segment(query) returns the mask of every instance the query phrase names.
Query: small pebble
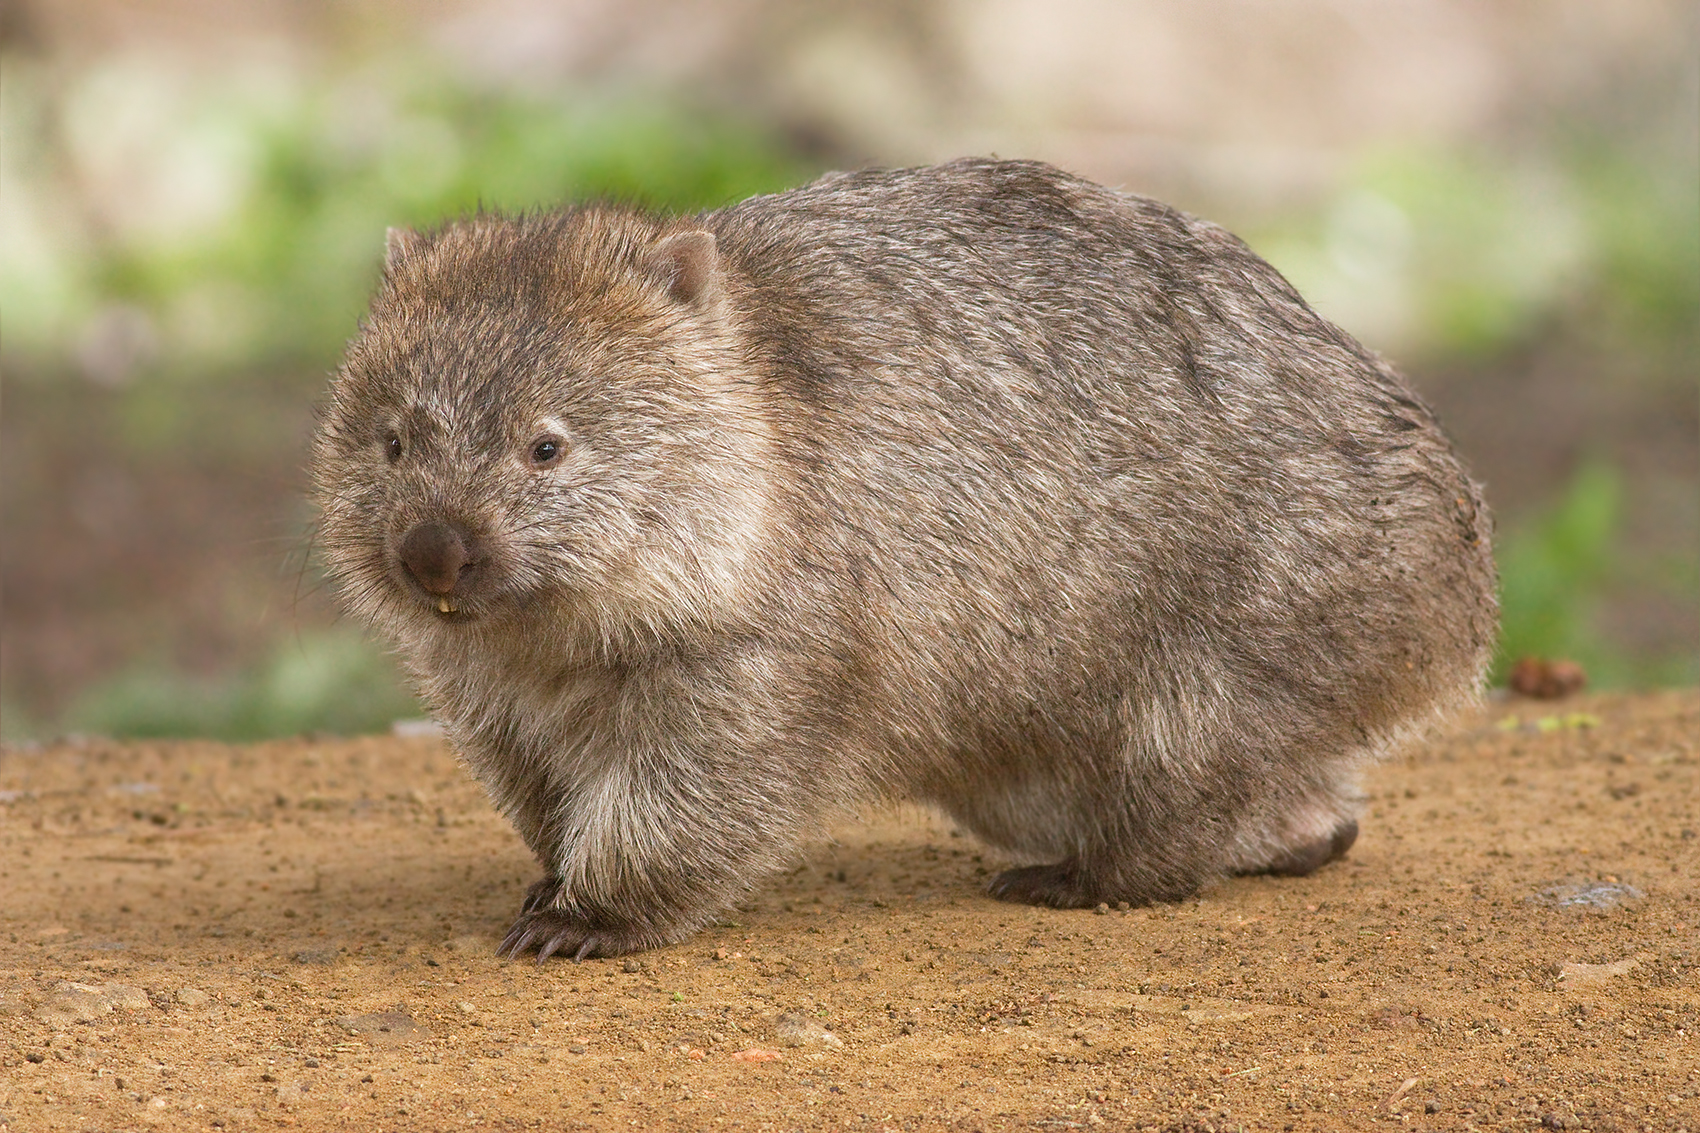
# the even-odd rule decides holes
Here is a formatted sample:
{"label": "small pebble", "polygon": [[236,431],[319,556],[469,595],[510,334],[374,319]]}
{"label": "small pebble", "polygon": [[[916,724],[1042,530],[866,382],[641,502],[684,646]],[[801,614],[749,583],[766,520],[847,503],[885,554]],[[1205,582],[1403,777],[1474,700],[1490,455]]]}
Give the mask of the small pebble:
{"label": "small pebble", "polygon": [[775,1019],[775,1034],[782,1044],[794,1047],[815,1044],[837,1047],[843,1046],[842,1040],[817,1020],[799,1011],[785,1011]]}
{"label": "small pebble", "polygon": [[181,1006],[190,1009],[199,1009],[205,1007],[210,1003],[211,997],[203,991],[191,987],[178,990],[174,996],[176,1003]]}

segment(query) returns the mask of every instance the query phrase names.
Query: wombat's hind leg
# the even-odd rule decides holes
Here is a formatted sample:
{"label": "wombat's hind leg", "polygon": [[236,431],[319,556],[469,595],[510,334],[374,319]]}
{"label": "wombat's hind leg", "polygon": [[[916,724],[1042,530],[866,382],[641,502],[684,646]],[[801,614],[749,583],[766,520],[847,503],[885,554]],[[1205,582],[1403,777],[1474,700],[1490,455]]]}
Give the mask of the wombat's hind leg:
{"label": "wombat's hind leg", "polygon": [[1239,874],[1268,874],[1278,876],[1305,876],[1326,864],[1343,857],[1354,843],[1358,834],[1358,823],[1348,819],[1327,836],[1297,847],[1291,848],[1258,868],[1238,870]]}

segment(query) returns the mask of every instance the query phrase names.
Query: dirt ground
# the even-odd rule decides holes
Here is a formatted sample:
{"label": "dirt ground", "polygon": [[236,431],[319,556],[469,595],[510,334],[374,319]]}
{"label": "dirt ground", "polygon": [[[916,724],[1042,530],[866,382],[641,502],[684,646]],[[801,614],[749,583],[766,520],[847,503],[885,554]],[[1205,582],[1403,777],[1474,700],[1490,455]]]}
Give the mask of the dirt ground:
{"label": "dirt ground", "polygon": [[90,741],[3,752],[0,778],[0,1129],[820,1129],[1495,1129],[1700,1130],[1700,691],[1497,703],[1454,734],[1370,773],[1362,836],[1348,859],[1305,879],[1238,878],[1175,907],[1065,912],[997,904],[980,892],[997,859],[932,816],[897,810],[845,828],[726,922],[676,946],[624,960],[503,962],[492,953],[535,873],[526,851],[437,739],[310,739],[250,746]]}

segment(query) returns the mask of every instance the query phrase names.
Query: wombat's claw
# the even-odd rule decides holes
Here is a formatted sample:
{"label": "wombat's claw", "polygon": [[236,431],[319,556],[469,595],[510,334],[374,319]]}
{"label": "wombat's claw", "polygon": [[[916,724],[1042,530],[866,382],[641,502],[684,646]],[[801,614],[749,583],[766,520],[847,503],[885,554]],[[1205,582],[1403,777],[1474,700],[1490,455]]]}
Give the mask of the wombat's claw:
{"label": "wombat's claw", "polygon": [[[559,952],[570,955],[574,960],[581,960],[597,953],[598,939],[582,922],[565,912],[551,908],[539,901],[534,893],[528,895],[526,906],[497,949],[498,956],[513,959],[535,949],[538,963]],[[543,902],[553,897],[551,893]]]}
{"label": "wombat's claw", "polygon": [[1051,865],[1016,868],[1004,871],[993,878],[988,887],[991,896],[1006,901],[1063,908],[1076,908],[1096,903],[1080,885],[1078,875],[1067,862]]}

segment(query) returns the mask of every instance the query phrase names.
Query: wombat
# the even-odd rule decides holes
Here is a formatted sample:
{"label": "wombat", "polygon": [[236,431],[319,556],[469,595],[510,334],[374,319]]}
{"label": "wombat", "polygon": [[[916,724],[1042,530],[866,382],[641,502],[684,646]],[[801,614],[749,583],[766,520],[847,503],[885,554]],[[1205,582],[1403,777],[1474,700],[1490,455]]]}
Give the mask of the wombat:
{"label": "wombat", "polygon": [[346,603],[393,642],[448,735],[544,866],[501,950],[603,957],[677,941],[725,911],[859,800],[890,795],[935,805],[1018,863],[990,883],[995,897],[1062,907],[1178,900],[1226,873],[1304,874],[1344,852],[1356,835],[1357,769],[1477,695],[1497,624],[1488,512],[1432,415],[1383,361],[1311,310],[1284,278],[1224,230],[1154,201],[1109,190],[1036,162],[963,160],[936,167],[830,175],[808,186],[684,218],[607,205],[512,217],[478,214],[427,233],[391,231],[384,279],[332,385],[312,457],[324,555]]}

